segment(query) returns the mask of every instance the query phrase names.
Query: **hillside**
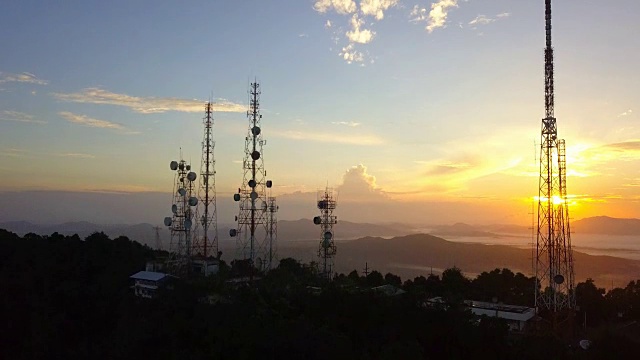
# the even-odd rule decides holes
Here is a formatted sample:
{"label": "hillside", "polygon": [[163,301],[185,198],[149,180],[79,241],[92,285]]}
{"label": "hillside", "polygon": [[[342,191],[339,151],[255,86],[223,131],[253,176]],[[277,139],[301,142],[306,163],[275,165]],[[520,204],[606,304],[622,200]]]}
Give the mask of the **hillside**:
{"label": "hillside", "polygon": [[[415,234],[388,239],[368,237],[350,241],[341,241],[337,243],[336,269],[340,272],[348,272],[355,269],[361,272],[367,262],[369,267],[385,273],[390,272],[401,275],[404,279],[427,274],[432,270],[436,273],[453,266],[457,266],[470,276],[474,276],[480,272],[505,267],[531,276],[532,263],[530,250],[500,245],[488,245],[453,242],[427,234]],[[608,287],[613,281],[616,286],[623,286],[631,280],[636,280],[640,273],[640,261],[624,259],[608,256],[594,256],[574,251],[576,279],[577,283],[591,277],[598,283]],[[316,260],[318,242],[311,241],[279,245],[279,258],[292,257],[305,261]]]}
{"label": "hillside", "polygon": [[571,223],[572,231],[577,233],[603,234],[608,235],[640,235],[640,219],[630,218],[615,218],[604,216],[597,216],[574,221]]}

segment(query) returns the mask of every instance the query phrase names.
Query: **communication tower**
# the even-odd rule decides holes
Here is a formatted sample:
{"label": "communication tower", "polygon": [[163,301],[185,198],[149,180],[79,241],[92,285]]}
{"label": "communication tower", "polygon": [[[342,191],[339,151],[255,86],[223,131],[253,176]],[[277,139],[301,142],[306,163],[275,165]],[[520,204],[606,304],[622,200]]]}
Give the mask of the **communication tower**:
{"label": "communication tower", "polygon": [[266,179],[266,173],[263,160],[263,147],[266,143],[262,136],[260,106],[260,85],[256,82],[250,84],[249,99],[250,106],[247,115],[249,122],[248,133],[245,139],[245,155],[243,161],[243,180],[240,188],[234,196],[234,200],[239,203],[239,213],[237,217],[237,229],[230,229],[230,235],[236,238],[237,258],[249,261],[253,268],[262,271],[272,269],[276,245],[269,233],[268,208],[266,189],[272,188],[272,181]]}
{"label": "communication tower", "polygon": [[277,213],[279,208],[276,202],[276,197],[269,195],[267,203],[267,213],[268,211],[267,220],[267,232],[269,244],[269,251],[268,258],[270,264],[275,265],[276,260],[277,228]]}
{"label": "communication tower", "polygon": [[561,314],[570,314],[575,306],[573,257],[571,244],[568,205],[566,187],[566,169],[565,140],[557,138],[557,125],[554,113],[554,76],[553,51],[551,39],[551,0],[545,0],[546,6],[545,13],[546,27],[545,70],[545,116],[542,120],[540,152],[540,165],[537,230],[535,273],[537,279],[535,299],[536,308],[540,311],[546,313],[551,313],[555,324]]}
{"label": "communication tower", "polygon": [[334,264],[333,260],[336,253],[336,246],[334,240],[333,225],[337,224],[337,217],[333,215],[333,211],[336,209],[337,203],[331,188],[326,187],[325,190],[318,193],[317,206],[321,215],[314,217],[313,221],[315,225],[320,225],[321,231],[321,238],[318,251],[318,256],[322,267],[321,276],[330,281],[332,278]]}
{"label": "communication tower", "polygon": [[[212,136],[213,119],[212,114],[212,105],[210,101],[205,104],[205,117],[203,118],[204,130],[204,135],[202,145],[202,154],[198,194],[201,206],[196,208],[196,217],[195,232],[193,248],[193,253],[204,257],[205,259],[211,256],[217,256],[218,252],[217,211],[216,201],[215,178],[216,177],[214,151],[215,143]],[[198,225],[202,225],[202,232],[200,235]]]}
{"label": "communication tower", "polygon": [[171,230],[171,237],[169,249],[171,255],[168,264],[169,271],[177,275],[185,275],[190,272],[192,251],[192,231],[194,208],[198,203],[194,183],[198,175],[191,170],[191,166],[183,160],[170,162],[170,169],[176,172],[175,177],[173,195],[173,203],[171,207],[172,217],[165,217],[164,224]]}

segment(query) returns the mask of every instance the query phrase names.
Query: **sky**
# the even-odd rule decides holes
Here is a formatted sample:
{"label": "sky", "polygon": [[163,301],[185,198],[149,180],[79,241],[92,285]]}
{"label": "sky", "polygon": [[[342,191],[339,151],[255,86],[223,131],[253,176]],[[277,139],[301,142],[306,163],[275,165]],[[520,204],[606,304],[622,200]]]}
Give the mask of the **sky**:
{"label": "sky", "polygon": [[[328,185],[339,192],[338,218],[357,221],[429,223],[480,222],[531,224],[531,201],[537,194],[538,172],[537,157],[544,106],[544,1],[484,0],[220,0],[216,1],[67,1],[60,3],[8,1],[0,13],[0,195],[0,220],[91,220],[105,223],[146,221],[160,223],[162,214],[169,214],[173,179],[168,163],[181,155],[199,168],[205,101],[214,101],[216,178],[222,223],[238,210],[229,199],[241,182],[249,82],[260,82],[265,166],[279,200],[281,220],[314,216],[316,191]],[[553,2],[553,37],[556,71],[556,113],[560,137],[567,140],[568,189],[572,218],[592,216],[640,217],[640,130],[638,123],[640,92],[637,65],[640,61],[640,26],[635,16],[640,10],[637,0],[557,0]]]}

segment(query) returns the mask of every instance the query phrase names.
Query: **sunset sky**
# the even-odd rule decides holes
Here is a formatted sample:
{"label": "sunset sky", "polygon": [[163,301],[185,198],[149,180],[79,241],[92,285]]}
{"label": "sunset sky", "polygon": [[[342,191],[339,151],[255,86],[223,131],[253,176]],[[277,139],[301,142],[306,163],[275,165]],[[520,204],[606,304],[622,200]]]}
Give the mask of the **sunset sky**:
{"label": "sunset sky", "polygon": [[[218,197],[228,199],[241,183],[249,81],[261,83],[265,166],[281,203],[282,219],[313,215],[316,190],[328,184],[337,188],[344,205],[340,218],[361,221],[489,222],[530,224],[531,198],[537,194],[538,168],[535,158],[544,109],[543,92],[544,1],[484,0],[219,0],[181,3],[166,1],[71,1],[59,2],[11,1],[3,3],[0,17],[0,198],[8,199],[22,193],[34,200],[23,208],[54,206],[37,198],[44,193],[87,192],[100,195],[80,206],[100,208],[106,195],[157,193],[165,198],[168,215],[173,179],[169,164],[180,152],[199,169],[204,102],[211,98],[214,105]],[[640,61],[640,3],[636,0],[554,0],[553,37],[556,60],[556,113],[560,137],[567,140],[568,191],[572,199],[572,218],[591,216],[640,217],[640,85],[638,65]],[[379,212],[356,210],[369,203],[382,204]],[[0,212],[0,220],[18,220],[6,209]],[[222,202],[221,213],[233,213],[232,202]],[[309,200],[308,210],[296,210]],[[80,210],[73,220],[85,220]],[[151,221],[142,216],[129,222]]]}

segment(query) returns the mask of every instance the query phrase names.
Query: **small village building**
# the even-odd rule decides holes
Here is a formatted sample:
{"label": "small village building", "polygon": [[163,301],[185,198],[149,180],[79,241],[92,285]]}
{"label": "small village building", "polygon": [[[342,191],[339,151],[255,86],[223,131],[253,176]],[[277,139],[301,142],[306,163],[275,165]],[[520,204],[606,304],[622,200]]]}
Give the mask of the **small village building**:
{"label": "small village building", "polygon": [[157,294],[159,289],[166,287],[170,287],[172,282],[175,277],[168,274],[157,272],[145,271],[141,271],[129,277],[134,280],[134,284],[132,287],[136,296],[147,298],[154,298]]}

